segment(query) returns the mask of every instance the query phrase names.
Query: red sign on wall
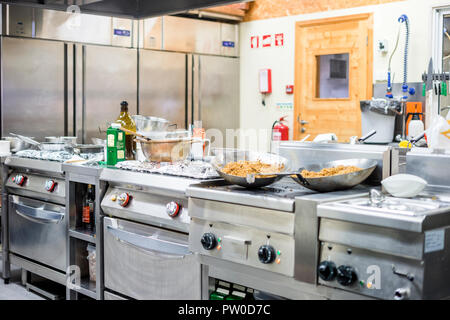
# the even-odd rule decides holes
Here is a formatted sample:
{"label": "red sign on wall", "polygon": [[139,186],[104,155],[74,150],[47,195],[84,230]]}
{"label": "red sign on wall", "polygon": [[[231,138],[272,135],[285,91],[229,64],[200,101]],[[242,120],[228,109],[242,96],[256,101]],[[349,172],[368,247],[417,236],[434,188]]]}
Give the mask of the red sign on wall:
{"label": "red sign on wall", "polygon": [[252,36],[251,39],[251,47],[252,49],[259,48],[259,36]]}
{"label": "red sign on wall", "polygon": [[284,44],[284,34],[282,33],[278,34],[275,34],[275,46],[283,46]]}
{"label": "red sign on wall", "polygon": [[260,48],[260,37],[261,39],[261,47],[265,48],[274,46],[275,47],[283,47],[284,45],[284,33],[280,33],[272,35],[255,36],[251,36],[251,48],[254,49]]}
{"label": "red sign on wall", "polygon": [[270,35],[265,35],[263,36],[262,37],[262,47],[271,47],[272,43],[272,36]]}

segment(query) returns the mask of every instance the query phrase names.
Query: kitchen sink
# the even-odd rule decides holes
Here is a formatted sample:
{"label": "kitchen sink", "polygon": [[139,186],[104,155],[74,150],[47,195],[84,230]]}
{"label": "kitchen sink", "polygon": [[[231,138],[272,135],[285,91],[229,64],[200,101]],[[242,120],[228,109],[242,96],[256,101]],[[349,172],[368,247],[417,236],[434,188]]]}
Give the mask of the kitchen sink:
{"label": "kitchen sink", "polygon": [[345,201],[339,204],[342,205],[360,209],[364,211],[371,211],[392,214],[398,214],[412,216],[418,216],[427,214],[428,212],[447,207],[450,207],[450,201],[445,201],[442,197],[426,196],[420,196],[413,199],[405,198],[385,197],[382,202],[374,203],[368,198],[362,198]]}

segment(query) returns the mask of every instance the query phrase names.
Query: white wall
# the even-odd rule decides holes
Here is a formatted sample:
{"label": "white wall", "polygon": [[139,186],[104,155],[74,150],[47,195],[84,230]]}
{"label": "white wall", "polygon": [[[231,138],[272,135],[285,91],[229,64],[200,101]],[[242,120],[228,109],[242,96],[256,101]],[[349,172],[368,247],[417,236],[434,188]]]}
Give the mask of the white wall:
{"label": "white wall", "polygon": [[[240,28],[241,85],[240,96],[240,125],[242,130],[253,129],[270,129],[274,121],[284,115],[289,115],[290,138],[293,138],[293,110],[285,110],[277,109],[276,105],[280,103],[293,103],[294,95],[286,95],[285,90],[286,85],[294,83],[295,27],[295,22],[300,21],[363,13],[373,13],[374,19],[374,82],[386,81],[389,56],[394,46],[399,26],[398,19],[402,14],[408,15],[410,22],[410,45],[409,49],[408,82],[420,82],[422,73],[427,69],[429,59],[432,53],[432,17],[433,7],[444,6],[450,6],[450,0],[407,0],[388,4],[369,6],[278,18],[241,23]],[[278,33],[284,33],[284,47],[250,49],[250,37]],[[273,93],[266,98],[266,107],[261,104],[261,96],[258,89],[258,71],[263,68],[272,68]],[[395,75],[395,82],[402,82],[403,74],[403,67],[404,33],[402,32],[398,48],[392,62],[392,71]],[[385,39],[388,41],[389,53],[383,55],[378,52],[376,47],[377,41]],[[267,151],[270,144],[266,141],[259,145],[260,151]],[[297,83],[294,90],[298,90],[301,84]],[[241,141],[240,147],[245,147]]]}

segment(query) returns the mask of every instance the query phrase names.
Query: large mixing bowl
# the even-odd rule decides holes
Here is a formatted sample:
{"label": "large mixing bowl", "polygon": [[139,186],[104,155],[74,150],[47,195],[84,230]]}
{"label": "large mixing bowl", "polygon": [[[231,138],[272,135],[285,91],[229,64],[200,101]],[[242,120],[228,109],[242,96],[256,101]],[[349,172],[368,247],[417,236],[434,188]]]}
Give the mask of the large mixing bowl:
{"label": "large mixing bowl", "polygon": [[131,116],[135,122],[136,125],[136,129],[138,132],[145,133],[157,131],[167,131],[167,130],[169,126],[169,121],[165,119],[161,118],[148,116],[138,115]]}

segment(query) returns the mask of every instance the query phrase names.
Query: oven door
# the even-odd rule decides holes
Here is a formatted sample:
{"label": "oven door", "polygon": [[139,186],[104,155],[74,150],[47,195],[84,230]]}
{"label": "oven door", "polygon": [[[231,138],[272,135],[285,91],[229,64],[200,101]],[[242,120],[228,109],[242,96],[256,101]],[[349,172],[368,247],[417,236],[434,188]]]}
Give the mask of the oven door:
{"label": "oven door", "polygon": [[67,229],[65,217],[65,206],[62,206],[14,195],[9,195],[9,225],[10,251],[16,254],[36,261],[64,272],[66,271],[66,255]]}
{"label": "oven door", "polygon": [[135,299],[163,299],[169,300],[201,299],[201,268],[195,257],[188,249],[188,235],[123,220],[104,217],[104,270],[105,288]]}

